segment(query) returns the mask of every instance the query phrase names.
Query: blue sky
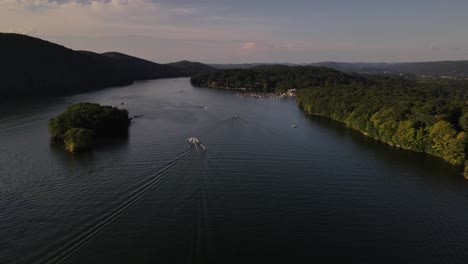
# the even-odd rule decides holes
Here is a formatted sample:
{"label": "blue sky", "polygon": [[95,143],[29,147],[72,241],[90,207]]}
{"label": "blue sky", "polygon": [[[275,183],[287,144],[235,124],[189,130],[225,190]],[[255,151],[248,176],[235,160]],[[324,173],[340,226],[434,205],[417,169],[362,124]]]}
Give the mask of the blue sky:
{"label": "blue sky", "polygon": [[439,1],[429,0],[410,1],[350,0],[307,1],[303,0],[278,1],[274,0],[236,0],[99,0],[0,0],[0,31],[24,33],[47,39],[75,49],[82,49],[100,52],[109,51],[118,51],[160,62],[167,62],[185,59],[213,63],[282,62],[303,63],[325,61],[361,61],[378,62],[456,60],[468,59],[468,18],[465,14],[468,10],[468,1],[454,0]]}

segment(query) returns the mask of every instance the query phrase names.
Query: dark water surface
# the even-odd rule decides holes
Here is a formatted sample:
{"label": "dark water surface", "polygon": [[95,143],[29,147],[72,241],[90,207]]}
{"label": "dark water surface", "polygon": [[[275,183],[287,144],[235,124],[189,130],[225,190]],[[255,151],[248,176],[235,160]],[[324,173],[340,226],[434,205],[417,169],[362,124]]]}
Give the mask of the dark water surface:
{"label": "dark water surface", "polygon": [[[456,169],[435,158],[394,149],[366,138],[336,123],[304,115],[292,100],[278,99],[243,99],[227,91],[193,88],[185,78],[137,83],[132,86],[99,91],[51,101],[22,103],[5,103],[0,106],[0,263],[268,263],[281,261],[285,263],[433,263],[468,263],[468,184]],[[69,103],[89,101],[118,106],[124,102],[131,115],[144,115],[131,124],[129,138],[102,142],[92,152],[77,156],[64,152],[63,146],[50,144],[47,129],[47,120],[62,111]],[[188,148],[187,137],[196,136],[208,147],[208,152],[202,153]]]}

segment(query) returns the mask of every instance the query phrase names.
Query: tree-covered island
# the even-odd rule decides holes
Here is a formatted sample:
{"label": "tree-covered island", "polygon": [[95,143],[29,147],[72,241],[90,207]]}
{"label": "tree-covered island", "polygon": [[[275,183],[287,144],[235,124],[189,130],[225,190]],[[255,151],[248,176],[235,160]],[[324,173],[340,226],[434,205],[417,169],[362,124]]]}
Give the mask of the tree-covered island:
{"label": "tree-covered island", "polygon": [[346,74],[338,71],[321,67],[301,66],[297,67],[279,66],[263,66],[247,69],[221,70],[194,76],[190,81],[196,86],[236,89],[243,88],[254,91],[282,92],[293,88],[299,90],[296,99],[299,106],[306,113],[331,118],[361,132],[365,135],[393,146],[437,156],[454,165],[465,165],[464,175],[468,179],[468,138],[466,134],[468,130],[468,81],[438,80],[424,80],[385,76],[362,76]]}
{"label": "tree-covered island", "polygon": [[109,106],[104,106],[94,103],[76,103],[71,105],[61,114],[49,120],[48,127],[50,133],[53,140],[63,140],[65,145],[65,149],[73,153],[81,152],[92,148],[94,138],[113,137],[125,135],[127,134],[130,121],[127,110]]}

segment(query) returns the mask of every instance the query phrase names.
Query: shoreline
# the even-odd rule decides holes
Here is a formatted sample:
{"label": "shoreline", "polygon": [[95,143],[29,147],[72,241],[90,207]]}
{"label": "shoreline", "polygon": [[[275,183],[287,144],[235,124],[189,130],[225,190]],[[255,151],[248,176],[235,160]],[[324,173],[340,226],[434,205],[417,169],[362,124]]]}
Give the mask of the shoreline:
{"label": "shoreline", "polygon": [[461,174],[464,178],[468,180],[468,162],[464,163],[466,164],[455,165],[448,162],[441,157],[427,152],[421,152],[406,148],[400,145],[374,138],[368,135],[366,132],[350,127],[343,122],[334,118],[316,113],[306,112],[301,106],[301,104],[296,97],[296,95],[292,96],[288,96],[285,92],[281,94],[276,92],[262,92],[253,89],[249,90],[246,88],[217,87],[203,86],[197,86],[195,85],[193,86],[200,87],[229,90],[237,90],[246,91],[243,93],[239,92],[235,94],[245,99],[248,98],[296,98],[296,103],[303,113],[314,116],[318,116],[332,120],[340,123],[346,125],[347,128],[359,132],[364,136],[383,143],[393,148],[401,149],[418,153],[423,153],[440,159],[452,166],[458,167],[462,170]]}
{"label": "shoreline", "polygon": [[346,128],[357,132],[361,134],[367,138],[371,139],[374,141],[380,142],[390,147],[415,153],[419,153],[431,156],[439,159],[450,165],[450,166],[459,167],[461,172],[460,174],[466,179],[468,180],[468,162],[464,164],[456,165],[449,162],[448,162],[441,157],[432,154],[427,152],[413,150],[394,143],[385,141],[369,136],[368,133],[351,127],[349,126],[345,123],[339,120],[317,113],[312,112],[308,112],[301,108],[299,103],[300,102],[296,101],[297,104],[303,113],[310,116],[314,116],[328,119],[339,123],[344,125]]}
{"label": "shoreline", "polygon": [[283,94],[276,93],[262,92],[246,92],[244,93],[236,93],[236,95],[242,98],[254,98],[258,99],[271,98],[295,98],[292,96],[286,96]]}
{"label": "shoreline", "polygon": [[[235,95],[245,99],[246,98],[254,98],[258,99],[271,98],[296,98],[296,92],[295,94],[296,89],[291,89],[286,92],[282,93],[276,92],[265,92],[251,88],[244,88],[224,87],[210,86],[196,85],[192,84],[193,86],[201,88],[206,88],[223,90],[232,91],[238,91]],[[292,93],[291,90],[295,90]]]}

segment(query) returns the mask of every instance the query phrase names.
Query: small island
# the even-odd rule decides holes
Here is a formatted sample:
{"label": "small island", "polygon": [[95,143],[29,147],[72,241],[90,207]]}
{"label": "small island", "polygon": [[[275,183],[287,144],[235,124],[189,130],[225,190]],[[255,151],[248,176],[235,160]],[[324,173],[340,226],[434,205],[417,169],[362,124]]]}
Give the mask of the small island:
{"label": "small island", "polygon": [[92,149],[94,138],[114,137],[125,136],[128,132],[128,128],[130,124],[130,119],[127,110],[109,106],[104,106],[94,103],[75,103],[70,106],[61,114],[49,120],[48,127],[50,133],[53,140],[58,141],[63,141],[65,145],[65,149],[73,154]]}

